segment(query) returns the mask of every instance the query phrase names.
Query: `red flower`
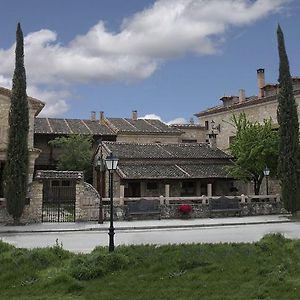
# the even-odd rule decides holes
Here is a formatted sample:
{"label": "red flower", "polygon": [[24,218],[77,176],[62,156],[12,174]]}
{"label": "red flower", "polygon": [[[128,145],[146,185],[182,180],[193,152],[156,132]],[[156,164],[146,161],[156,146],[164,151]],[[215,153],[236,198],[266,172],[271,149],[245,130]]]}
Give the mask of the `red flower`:
{"label": "red flower", "polygon": [[178,208],[179,212],[184,213],[182,214],[187,214],[191,212],[192,210],[192,206],[187,204],[181,204],[183,205],[179,205]]}

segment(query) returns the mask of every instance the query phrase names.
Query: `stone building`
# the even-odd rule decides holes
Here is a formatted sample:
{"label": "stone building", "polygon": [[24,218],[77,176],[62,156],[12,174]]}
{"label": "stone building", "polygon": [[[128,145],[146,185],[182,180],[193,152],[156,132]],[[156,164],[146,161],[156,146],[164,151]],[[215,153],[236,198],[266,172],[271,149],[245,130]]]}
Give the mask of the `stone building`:
{"label": "stone building", "polygon": [[[267,119],[271,119],[274,124],[274,130],[278,129],[277,118],[277,107],[278,84],[265,84],[265,74],[264,69],[257,69],[258,95],[254,96],[246,97],[244,89],[241,89],[238,96],[224,96],[220,99],[223,103],[217,106],[209,108],[205,110],[195,114],[199,119],[200,126],[204,126],[205,130],[205,135],[208,136],[213,130],[217,135],[216,143],[218,148],[227,151],[231,141],[235,135],[235,130],[230,121],[233,114],[239,115],[241,113],[245,113],[250,121],[255,122],[262,122]],[[300,104],[300,77],[293,77],[293,86],[295,99],[298,105]],[[298,110],[299,118],[300,116],[300,111]]]}
{"label": "stone building", "polygon": [[[8,140],[8,129],[9,125],[8,123],[10,107],[11,103],[10,100],[11,94],[11,90],[4,88],[0,87],[0,198],[3,197],[3,172],[6,159],[6,155]],[[38,114],[44,107],[44,103],[41,101],[31,97],[28,97],[29,111],[29,130],[28,137],[29,159],[29,177],[28,175],[29,184],[32,180],[34,171],[35,159],[40,155],[40,150],[35,148],[33,140],[34,122],[35,118]]]}
{"label": "stone building", "polygon": [[[96,160],[101,156],[100,152],[102,152],[104,158],[111,153],[119,159],[118,169],[115,173],[114,184],[114,195],[119,198],[142,197],[158,197],[162,195],[166,197],[182,197],[207,195],[208,196],[225,194],[230,196],[233,183],[233,179],[228,174],[226,167],[231,164],[231,156],[216,148],[212,148],[206,143],[176,143],[172,144],[152,143],[145,144],[139,143],[117,142],[103,142],[101,150],[99,147],[94,159]],[[106,188],[104,190],[103,196],[108,198],[108,179],[106,175],[103,184]],[[102,179],[97,178],[97,182]]]}
{"label": "stone building", "polygon": [[[55,169],[60,150],[49,145],[49,141],[61,136],[66,136],[72,134],[82,134],[91,135],[93,139],[93,148],[95,151],[100,141],[107,141],[133,142],[148,143],[176,143],[181,141],[181,136],[184,135],[193,140],[192,132],[190,135],[179,129],[167,125],[159,120],[147,119],[137,119],[137,111],[133,111],[132,118],[106,118],[101,111],[97,120],[96,113],[92,112],[90,119],[69,119],[47,118],[35,118],[34,123],[34,146],[42,151],[36,162],[35,170]],[[202,129],[195,127],[194,132]]]}

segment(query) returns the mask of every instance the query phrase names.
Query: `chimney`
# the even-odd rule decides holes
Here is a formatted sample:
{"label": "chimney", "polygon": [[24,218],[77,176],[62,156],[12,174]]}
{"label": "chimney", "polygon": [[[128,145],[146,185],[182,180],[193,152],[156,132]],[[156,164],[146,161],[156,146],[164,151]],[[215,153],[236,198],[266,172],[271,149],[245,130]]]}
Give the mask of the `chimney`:
{"label": "chimney", "polygon": [[239,92],[239,103],[241,103],[245,102],[246,98],[245,94],[245,90],[244,89],[240,89]]}
{"label": "chimney", "polygon": [[91,111],[91,118],[90,116],[91,120],[92,121],[96,121],[96,112],[95,111]]}
{"label": "chimney", "polygon": [[262,69],[258,69],[257,72],[258,89],[258,98],[263,98],[264,96],[264,92],[262,88],[265,86],[265,76],[264,72],[265,70],[261,68]]}
{"label": "chimney", "polygon": [[213,119],[211,122],[211,132],[208,134],[209,144],[212,149],[216,149],[217,147],[217,135],[216,131],[215,122]]}
{"label": "chimney", "polygon": [[100,111],[99,116],[99,123],[102,125],[106,124],[105,123],[105,118],[104,111]]}
{"label": "chimney", "polygon": [[138,117],[138,115],[137,110],[133,110],[132,113],[132,120],[137,121]]}

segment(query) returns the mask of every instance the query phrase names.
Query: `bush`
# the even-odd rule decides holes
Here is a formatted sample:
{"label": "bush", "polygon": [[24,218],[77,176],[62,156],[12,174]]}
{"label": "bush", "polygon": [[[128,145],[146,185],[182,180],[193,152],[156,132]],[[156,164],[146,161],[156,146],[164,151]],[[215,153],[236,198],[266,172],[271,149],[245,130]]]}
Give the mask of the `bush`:
{"label": "bush", "polygon": [[84,254],[79,255],[70,261],[69,270],[71,276],[79,280],[89,280],[97,278],[103,276],[108,273],[113,271],[117,271],[125,268],[129,263],[129,259],[127,256],[117,253],[106,254],[101,251],[94,251],[89,255],[82,255]]}

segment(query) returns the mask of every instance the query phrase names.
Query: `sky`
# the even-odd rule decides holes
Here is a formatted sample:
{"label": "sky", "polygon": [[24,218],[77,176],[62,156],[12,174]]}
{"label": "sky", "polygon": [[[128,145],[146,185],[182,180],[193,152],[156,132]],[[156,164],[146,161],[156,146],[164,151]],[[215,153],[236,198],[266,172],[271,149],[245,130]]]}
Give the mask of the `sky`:
{"label": "sky", "polygon": [[278,77],[278,58],[276,36],[276,29],[279,22],[284,32],[292,75],[300,77],[300,0],[122,0],[25,0],[0,0],[1,6],[0,31],[0,86],[10,88],[14,65],[15,34],[17,22],[21,23],[25,40],[25,64],[27,76],[27,94],[45,102],[46,105],[40,116],[89,119],[91,111],[104,111],[107,117],[131,117],[131,110],[137,110],[139,117],[158,118],[168,123],[179,123],[188,122],[195,113],[221,103],[219,99],[225,95],[237,95],[240,88],[246,89],[246,97],[257,94],[256,69],[265,68],[266,82],[275,83]]}

